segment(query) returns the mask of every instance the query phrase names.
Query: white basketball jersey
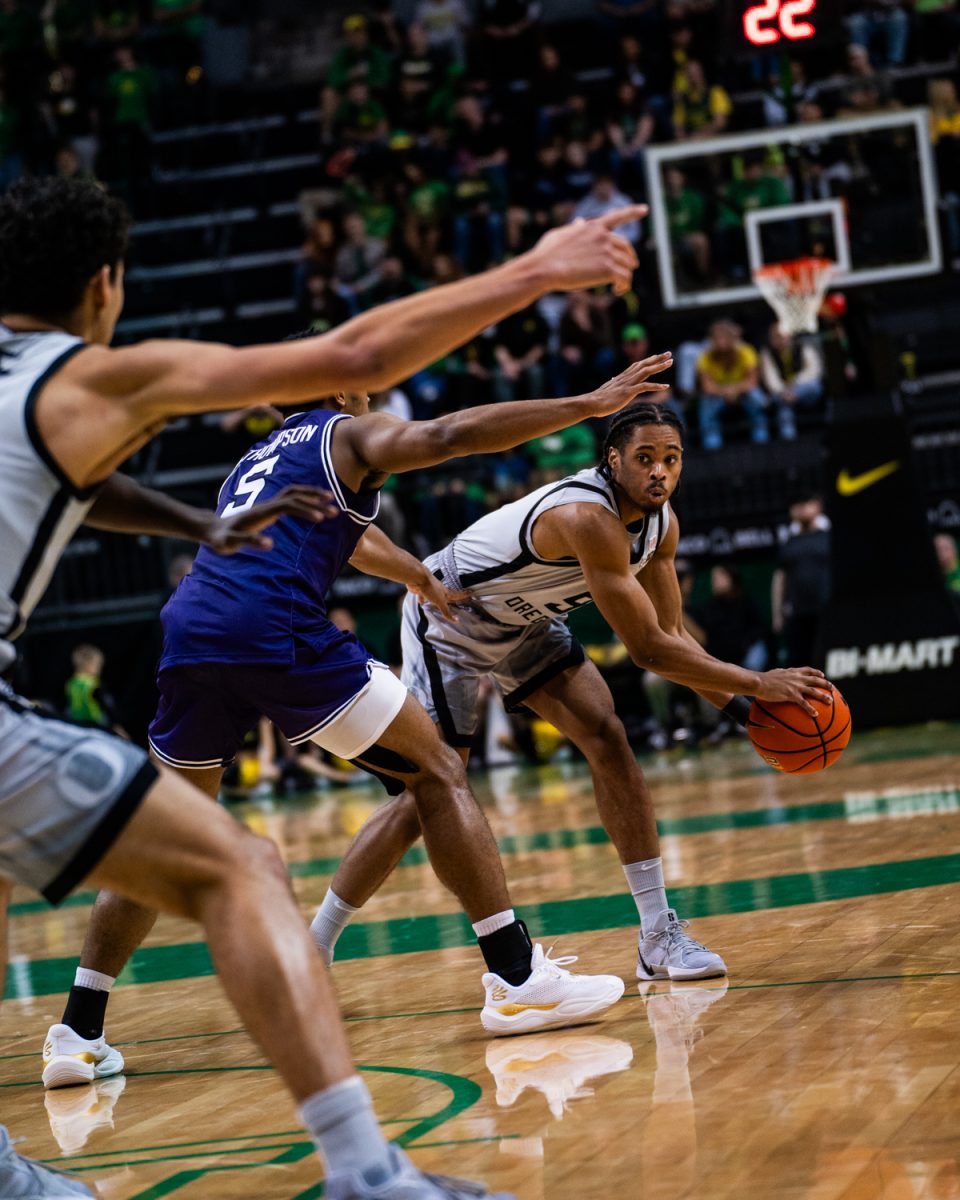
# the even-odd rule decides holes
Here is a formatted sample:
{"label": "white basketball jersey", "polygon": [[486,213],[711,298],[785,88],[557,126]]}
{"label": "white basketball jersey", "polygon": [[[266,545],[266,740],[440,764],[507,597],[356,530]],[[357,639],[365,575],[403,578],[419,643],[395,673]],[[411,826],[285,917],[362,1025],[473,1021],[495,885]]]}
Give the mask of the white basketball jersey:
{"label": "white basketball jersey", "polygon": [[20,633],[46,588],[66,544],[89,510],[97,489],[76,489],[45,447],[36,425],[35,408],[41,389],[63,363],[86,344],[82,339],[62,332],[15,334],[0,324],[0,668],[13,661],[14,653],[9,641]]}
{"label": "white basketball jersey", "polygon": [[[560,617],[592,601],[578,558],[547,560],[537,556],[533,544],[533,526],[538,517],[550,509],[570,504],[592,503],[600,505],[619,518],[619,510],[612,484],[594,467],[543,487],[481,518],[457,537],[439,557],[441,561],[451,553],[461,585],[469,590],[482,611],[503,624],[520,625]],[[664,504],[663,508],[626,527],[631,534],[631,562],[636,572],[643,568],[655,552],[669,529],[669,504]]]}

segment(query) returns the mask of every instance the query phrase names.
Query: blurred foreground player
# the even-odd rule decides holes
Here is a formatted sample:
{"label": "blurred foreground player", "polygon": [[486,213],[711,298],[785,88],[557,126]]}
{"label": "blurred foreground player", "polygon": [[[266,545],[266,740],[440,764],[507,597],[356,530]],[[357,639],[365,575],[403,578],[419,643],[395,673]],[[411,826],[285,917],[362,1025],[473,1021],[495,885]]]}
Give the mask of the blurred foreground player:
{"label": "blurred foreground player", "polygon": [[[479,683],[491,675],[509,708],[524,705],[555,726],[581,750],[590,765],[600,817],[620,857],[641,921],[637,973],[640,978],[694,979],[725,974],[724,960],[690,937],[667,900],[651,796],[604,681],[568,628],[566,614],[595,602],[638,666],[695,690],[710,703],[743,719],[746,703],[738,693],[805,704],[824,684],[822,673],[808,668],[757,673],[711,657],[684,628],[675,560],[680,528],[668,501],[679,483],[683,451],[683,422],[665,405],[638,403],[613,418],[599,465],[548,485],[480,519],[424,564],[452,590],[470,595],[455,622],[407,597],[403,611],[403,681],[425,706],[445,738],[466,760],[478,719]],[[327,956],[351,914],[373,894],[419,834],[416,810],[408,794],[370,817],[343,860],[312,928]]]}
{"label": "blurred foreground player", "polygon": [[[533,400],[465,410],[433,421],[407,422],[370,410],[366,394],[335,396],[318,408],[292,416],[272,435],[246,453],[221,489],[218,508],[223,517],[254,510],[285,486],[310,484],[329,489],[341,511],[321,524],[295,518],[277,523],[270,558],[240,553],[225,564],[203,550],[163,611],[164,645],[159,665],[160,706],[149,732],[155,758],[185,774],[215,800],[225,768],[241,749],[246,733],[266,716],[294,746],[311,742],[378,775],[394,796],[409,787],[437,874],[469,915],[489,970],[483,1025],[501,1032],[568,1024],[598,1013],[618,1000],[624,988],[619,977],[572,975],[532,946],[523,924],[515,919],[494,838],[468,786],[463,763],[441,739],[423,708],[385,664],[376,661],[354,635],[337,627],[328,616],[325,597],[348,561],[368,574],[382,574],[425,592],[444,592],[434,575],[370,524],[378,513],[380,489],[393,472],[423,468],[468,454],[506,449],[581,420],[617,411],[640,393],[664,386],[645,381],[671,364],[669,354],[638,363],[591,394],[563,400]],[[79,1082],[89,1070],[76,1056],[93,1053],[101,1076],[122,1071],[124,1059],[103,1040],[103,1022],[110,985],[151,928],[157,913],[103,891],[93,911],[77,978],[61,1022],[49,1030],[44,1081],[47,1087]],[[404,562],[426,579],[405,574]]]}
{"label": "blurred foreground player", "polygon": [[[55,178],[17,183],[0,201],[0,662],[6,668],[16,657],[11,643],[37,605],[64,546],[91,509],[103,484],[120,464],[178,414],[267,403],[289,405],[341,388],[381,388],[435,360],[489,324],[551,290],[613,281],[625,290],[637,259],[613,231],[620,217],[552,232],[530,253],[495,271],[372,311],[323,337],[304,342],[241,349],[172,340],[108,349],[122,305],[128,218],[121,205],[93,186]],[[336,1200],[371,1195],[407,1200],[461,1194],[432,1183],[383,1140],[365,1089],[354,1070],[329,979],[302,923],[276,848],[246,831],[183,780],[153,767],[140,750],[105,734],[46,719],[15,698],[0,698],[0,879],[27,883],[56,903],[85,879],[143,904],[202,922],[222,982],[248,1029],[280,1073],[327,1165],[326,1194]],[[0,1195],[44,1194],[25,1161],[3,1153]],[[47,1195],[69,1194],[69,1188],[55,1178]],[[0,888],[4,928],[9,881]]]}

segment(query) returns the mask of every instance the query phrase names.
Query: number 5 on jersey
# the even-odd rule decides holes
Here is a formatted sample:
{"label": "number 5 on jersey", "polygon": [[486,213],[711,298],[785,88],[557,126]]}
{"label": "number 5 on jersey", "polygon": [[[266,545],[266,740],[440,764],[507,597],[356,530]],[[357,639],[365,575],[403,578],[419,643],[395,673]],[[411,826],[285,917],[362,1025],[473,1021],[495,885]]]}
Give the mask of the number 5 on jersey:
{"label": "number 5 on jersey", "polygon": [[234,497],[246,497],[242,501],[234,500],[227,504],[221,513],[221,517],[229,517],[245,511],[253,506],[265,485],[266,477],[272,473],[279,459],[279,454],[252,466],[241,477],[234,490]]}

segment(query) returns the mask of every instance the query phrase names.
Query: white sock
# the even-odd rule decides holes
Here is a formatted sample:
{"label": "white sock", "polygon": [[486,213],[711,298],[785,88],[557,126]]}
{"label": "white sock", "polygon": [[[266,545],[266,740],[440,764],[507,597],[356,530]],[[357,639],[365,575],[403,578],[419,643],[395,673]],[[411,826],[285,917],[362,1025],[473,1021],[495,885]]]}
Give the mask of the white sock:
{"label": "white sock", "polygon": [[325,1164],[328,1173],[351,1170],[363,1172],[366,1181],[372,1188],[385,1182],[396,1172],[398,1164],[380,1130],[368,1090],[359,1076],[355,1075],[311,1096],[299,1106],[298,1115],[314,1142]]}
{"label": "white sock", "polygon": [[669,907],[666,895],[662,869],[662,858],[657,858],[624,865],[623,869],[631,892],[635,900],[640,917],[641,928],[649,928],[655,923],[657,916]]}
{"label": "white sock", "polygon": [[510,908],[474,923],[472,927],[477,938],[489,935],[514,923],[516,919],[514,910]]}
{"label": "white sock", "polygon": [[101,991],[110,992],[115,982],[115,978],[105,974],[89,969],[78,967],[75,975],[74,986]]}
{"label": "white sock", "polygon": [[339,897],[329,888],[310,926],[310,933],[328,967],[333,961],[335,945],[342,931],[359,909],[349,905]]}

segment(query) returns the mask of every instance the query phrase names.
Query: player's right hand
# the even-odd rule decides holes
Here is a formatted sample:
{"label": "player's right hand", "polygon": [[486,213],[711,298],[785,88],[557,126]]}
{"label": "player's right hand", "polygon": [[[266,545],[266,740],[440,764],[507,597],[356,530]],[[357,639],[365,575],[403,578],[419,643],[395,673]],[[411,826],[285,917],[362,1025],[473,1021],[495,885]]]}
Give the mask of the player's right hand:
{"label": "player's right hand", "polygon": [[615,230],[622,225],[638,221],[648,213],[647,205],[631,205],[589,220],[579,220],[547,232],[528,253],[541,267],[547,278],[547,290],[570,290],[612,284],[615,294],[621,295],[630,290],[633,274],[639,264],[635,248]]}
{"label": "player's right hand", "polygon": [[631,365],[619,375],[608,381],[591,394],[591,400],[597,402],[593,414],[599,417],[618,412],[640,394],[666,392],[670,390],[669,384],[647,382],[648,378],[673,366],[672,352],[667,352],[652,356]]}
{"label": "player's right hand", "polygon": [[755,694],[758,699],[776,702],[789,701],[795,702],[811,716],[817,716],[817,711],[809,702],[812,698],[825,702],[830,702],[832,686],[821,671],[813,668],[802,667],[769,670],[758,675],[760,684],[755,690]]}

